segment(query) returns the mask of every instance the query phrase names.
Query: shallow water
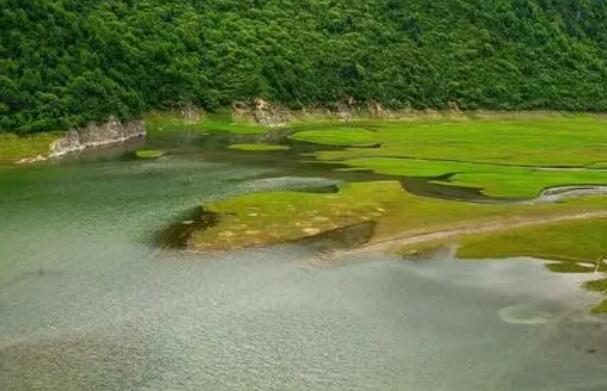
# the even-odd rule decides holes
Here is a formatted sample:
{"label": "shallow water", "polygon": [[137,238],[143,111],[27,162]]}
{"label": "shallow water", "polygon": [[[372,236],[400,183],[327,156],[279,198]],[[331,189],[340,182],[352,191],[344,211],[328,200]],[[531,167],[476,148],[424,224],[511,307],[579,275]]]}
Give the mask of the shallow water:
{"label": "shallow water", "polygon": [[[333,390],[607,390],[607,324],[604,317],[592,316],[588,310],[599,298],[579,287],[589,276],[550,273],[540,261],[529,259],[482,262],[461,261],[444,252],[422,260],[405,260],[378,255],[320,263],[314,244],[289,245],[204,256],[156,247],[154,234],[196,204],[244,191],[326,182],[293,179],[294,172],[261,155],[253,165],[249,159],[221,164],[185,141],[171,156],[153,162],[128,159],[123,148],[94,153],[76,160],[38,166],[0,169],[0,390]],[[258,182],[260,178],[270,176],[290,178]]]}

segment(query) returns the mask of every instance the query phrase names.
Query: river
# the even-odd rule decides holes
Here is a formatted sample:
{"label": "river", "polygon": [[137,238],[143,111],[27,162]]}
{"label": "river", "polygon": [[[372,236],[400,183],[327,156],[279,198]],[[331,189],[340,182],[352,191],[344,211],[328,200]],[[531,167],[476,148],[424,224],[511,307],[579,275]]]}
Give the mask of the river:
{"label": "river", "polygon": [[[588,311],[598,298],[579,286],[588,276],[550,273],[539,260],[525,259],[478,262],[456,260],[448,251],[422,259],[404,259],[387,255],[368,255],[321,262],[312,243],[285,244],[267,248],[202,255],[157,246],[156,234],[193,206],[241,192],[261,177],[292,177],[298,173],[272,159],[237,159],[218,159],[197,144],[179,139],[161,141],[151,146],[171,145],[173,153],[165,158],[149,161],[133,159],[128,146],[85,154],[79,158],[33,166],[0,168],[0,390],[414,390],[427,391],[516,390],[607,390],[607,322]],[[290,180],[265,181],[270,188],[288,186]]]}

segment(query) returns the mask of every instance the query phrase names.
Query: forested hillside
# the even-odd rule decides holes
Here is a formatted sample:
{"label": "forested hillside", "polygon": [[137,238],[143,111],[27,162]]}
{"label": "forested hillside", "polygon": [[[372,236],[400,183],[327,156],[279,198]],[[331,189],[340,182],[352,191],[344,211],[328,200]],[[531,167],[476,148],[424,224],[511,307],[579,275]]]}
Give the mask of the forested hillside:
{"label": "forested hillside", "polygon": [[452,101],[464,109],[508,109],[607,110],[607,2],[600,0],[143,0],[0,0],[0,131],[34,132],[64,128],[106,118],[110,113],[126,119],[149,109],[192,103],[211,110],[238,100],[248,100],[259,96],[297,108],[306,105],[320,105],[351,97],[359,101],[377,100],[392,108],[444,108]]}

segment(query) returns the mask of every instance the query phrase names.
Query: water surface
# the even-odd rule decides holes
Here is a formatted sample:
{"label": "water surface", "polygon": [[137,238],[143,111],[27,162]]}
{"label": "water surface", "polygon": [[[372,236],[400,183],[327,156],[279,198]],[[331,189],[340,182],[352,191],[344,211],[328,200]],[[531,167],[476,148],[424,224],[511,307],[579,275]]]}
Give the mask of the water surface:
{"label": "water surface", "polygon": [[[129,158],[128,146],[54,164],[0,169],[0,390],[450,390],[607,390],[607,325],[604,317],[590,315],[588,310],[599,299],[579,286],[588,276],[550,273],[539,260],[527,259],[480,262],[459,261],[446,252],[416,260],[377,255],[323,262],[313,244],[302,243],[211,255],[198,255],[156,246],[154,235],[196,204],[257,188],[259,178],[293,176],[298,172],[263,153],[254,159],[219,159],[193,142],[155,142],[173,148],[173,155],[156,161],[140,161]],[[294,180],[263,181],[263,189],[293,186]],[[313,176],[324,176],[317,168]]]}

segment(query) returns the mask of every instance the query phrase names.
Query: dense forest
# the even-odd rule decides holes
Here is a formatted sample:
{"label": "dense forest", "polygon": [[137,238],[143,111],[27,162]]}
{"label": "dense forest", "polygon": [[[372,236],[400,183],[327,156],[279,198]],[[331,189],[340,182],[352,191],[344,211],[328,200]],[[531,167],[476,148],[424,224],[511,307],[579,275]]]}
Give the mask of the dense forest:
{"label": "dense forest", "polygon": [[296,108],[308,105],[322,105],[352,97],[360,102],[376,100],[392,108],[444,108],[454,101],[463,109],[506,109],[607,110],[607,1],[601,0],[161,0],[0,0],[0,132],[14,131],[24,133],[66,128],[115,115],[126,120],[150,109],[193,103],[210,111],[238,100],[262,97]]}

